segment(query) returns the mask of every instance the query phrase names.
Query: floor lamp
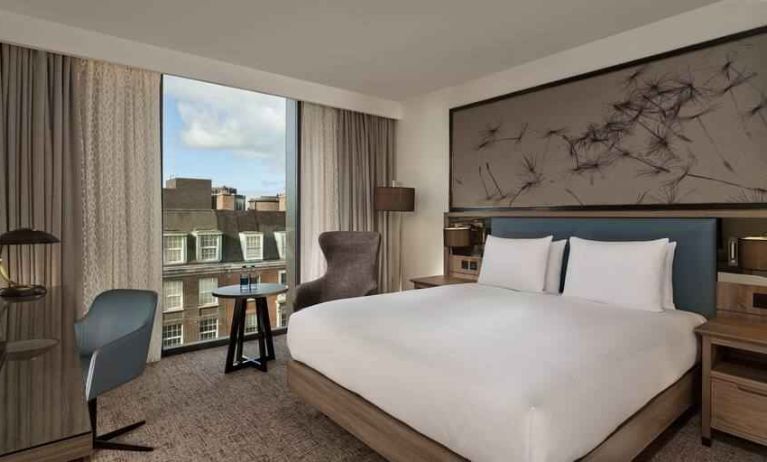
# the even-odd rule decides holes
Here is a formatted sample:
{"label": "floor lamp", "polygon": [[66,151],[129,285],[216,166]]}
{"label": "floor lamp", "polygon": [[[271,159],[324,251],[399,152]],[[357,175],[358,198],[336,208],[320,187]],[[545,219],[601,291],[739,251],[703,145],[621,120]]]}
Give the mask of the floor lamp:
{"label": "floor lamp", "polygon": [[[410,212],[414,211],[415,189],[393,185],[376,187],[374,197],[374,207],[376,211],[389,212]],[[398,281],[397,286],[398,290],[402,290],[402,220],[399,216],[398,223],[398,237],[399,241],[398,256]]]}

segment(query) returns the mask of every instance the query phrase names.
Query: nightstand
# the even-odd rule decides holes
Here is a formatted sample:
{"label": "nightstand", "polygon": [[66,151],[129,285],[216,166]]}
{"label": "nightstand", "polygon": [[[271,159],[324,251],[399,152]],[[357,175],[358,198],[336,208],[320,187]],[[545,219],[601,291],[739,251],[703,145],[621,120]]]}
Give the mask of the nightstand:
{"label": "nightstand", "polygon": [[723,431],[767,446],[767,322],[742,319],[717,317],[697,328],[696,332],[701,335],[702,345],[702,414],[701,425],[702,441],[704,445],[711,445],[711,429]]}
{"label": "nightstand", "polygon": [[445,285],[459,284],[477,282],[471,279],[462,278],[451,276],[437,275],[439,276],[433,276],[409,279],[414,285],[414,289],[421,289]]}

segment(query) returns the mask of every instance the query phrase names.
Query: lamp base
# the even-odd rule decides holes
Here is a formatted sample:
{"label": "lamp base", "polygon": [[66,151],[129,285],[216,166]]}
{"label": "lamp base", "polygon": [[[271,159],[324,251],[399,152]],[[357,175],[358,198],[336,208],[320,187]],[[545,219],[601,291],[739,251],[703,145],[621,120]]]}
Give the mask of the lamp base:
{"label": "lamp base", "polygon": [[26,299],[44,296],[47,292],[47,290],[44,286],[38,285],[15,285],[0,289],[0,297],[17,299],[20,298]]}

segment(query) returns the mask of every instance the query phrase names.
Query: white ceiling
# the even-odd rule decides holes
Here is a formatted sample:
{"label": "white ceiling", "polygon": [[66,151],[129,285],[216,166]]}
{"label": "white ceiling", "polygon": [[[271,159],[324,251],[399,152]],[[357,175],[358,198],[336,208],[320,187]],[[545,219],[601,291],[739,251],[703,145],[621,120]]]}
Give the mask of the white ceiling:
{"label": "white ceiling", "polygon": [[386,98],[399,100],[472,79],[711,3],[716,0],[323,0],[0,0],[0,9],[284,75]]}

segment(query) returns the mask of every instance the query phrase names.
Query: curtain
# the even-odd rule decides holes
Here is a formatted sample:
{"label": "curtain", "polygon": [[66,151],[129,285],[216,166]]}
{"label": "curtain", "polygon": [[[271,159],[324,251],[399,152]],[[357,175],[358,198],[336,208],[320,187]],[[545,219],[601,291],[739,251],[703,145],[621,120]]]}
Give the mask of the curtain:
{"label": "curtain", "polygon": [[83,150],[78,109],[75,60],[61,55],[3,44],[0,48],[0,161],[2,165],[0,176],[0,233],[22,227],[44,230],[58,237],[62,243],[52,245],[18,246],[4,248],[3,261],[9,263],[11,277],[22,283],[36,283],[48,286],[61,286],[65,294],[64,302],[82,307],[81,276],[79,261],[82,250],[80,235],[81,196],[79,174]]}
{"label": "curtain", "polygon": [[[21,283],[37,283],[49,287],[60,286],[39,304],[0,306],[0,340],[14,339],[30,333],[64,332],[59,348],[33,361],[9,361],[3,367],[8,377],[32,377],[33,382],[46,377],[60,377],[73,368],[80,368],[79,360],[69,354],[75,343],[73,330],[64,328],[75,322],[75,309],[61,309],[61,304],[78,308],[81,315],[83,306],[81,283],[81,196],[80,173],[83,145],[77,101],[79,97],[75,59],[47,52],[0,44],[0,234],[23,226],[46,231],[60,238],[59,244],[5,247],[0,256],[8,266],[11,277]],[[14,425],[14,416],[31,415],[41,412],[42,403],[65,400],[82,394],[80,386],[61,379],[60,386],[35,387],[26,381],[8,379],[8,388],[1,398],[0,405],[12,411],[1,436],[6,444],[37,444],[40,439],[61,429],[86,424],[75,414],[61,415],[51,419],[38,419],[30,425]]]}
{"label": "curtain", "polygon": [[379,289],[382,293],[400,289],[399,272],[399,237],[393,225],[397,217],[373,210],[374,187],[389,185],[394,178],[395,142],[395,120],[307,103],[301,104],[301,281],[307,281],[321,276],[325,268],[325,262],[316,240],[320,233],[333,230],[356,231],[378,231],[382,237],[380,258]]}
{"label": "curtain", "polygon": [[[82,256],[84,301],[88,304],[102,291],[114,288],[130,288],[147,289],[162,293],[161,145],[160,136],[160,120],[161,76],[157,73],[97,61],[79,60],[78,78],[83,96],[82,106],[84,150],[82,168],[83,197],[82,202],[83,252]],[[157,311],[149,356],[150,361],[159,360],[161,349],[161,304]]]}

